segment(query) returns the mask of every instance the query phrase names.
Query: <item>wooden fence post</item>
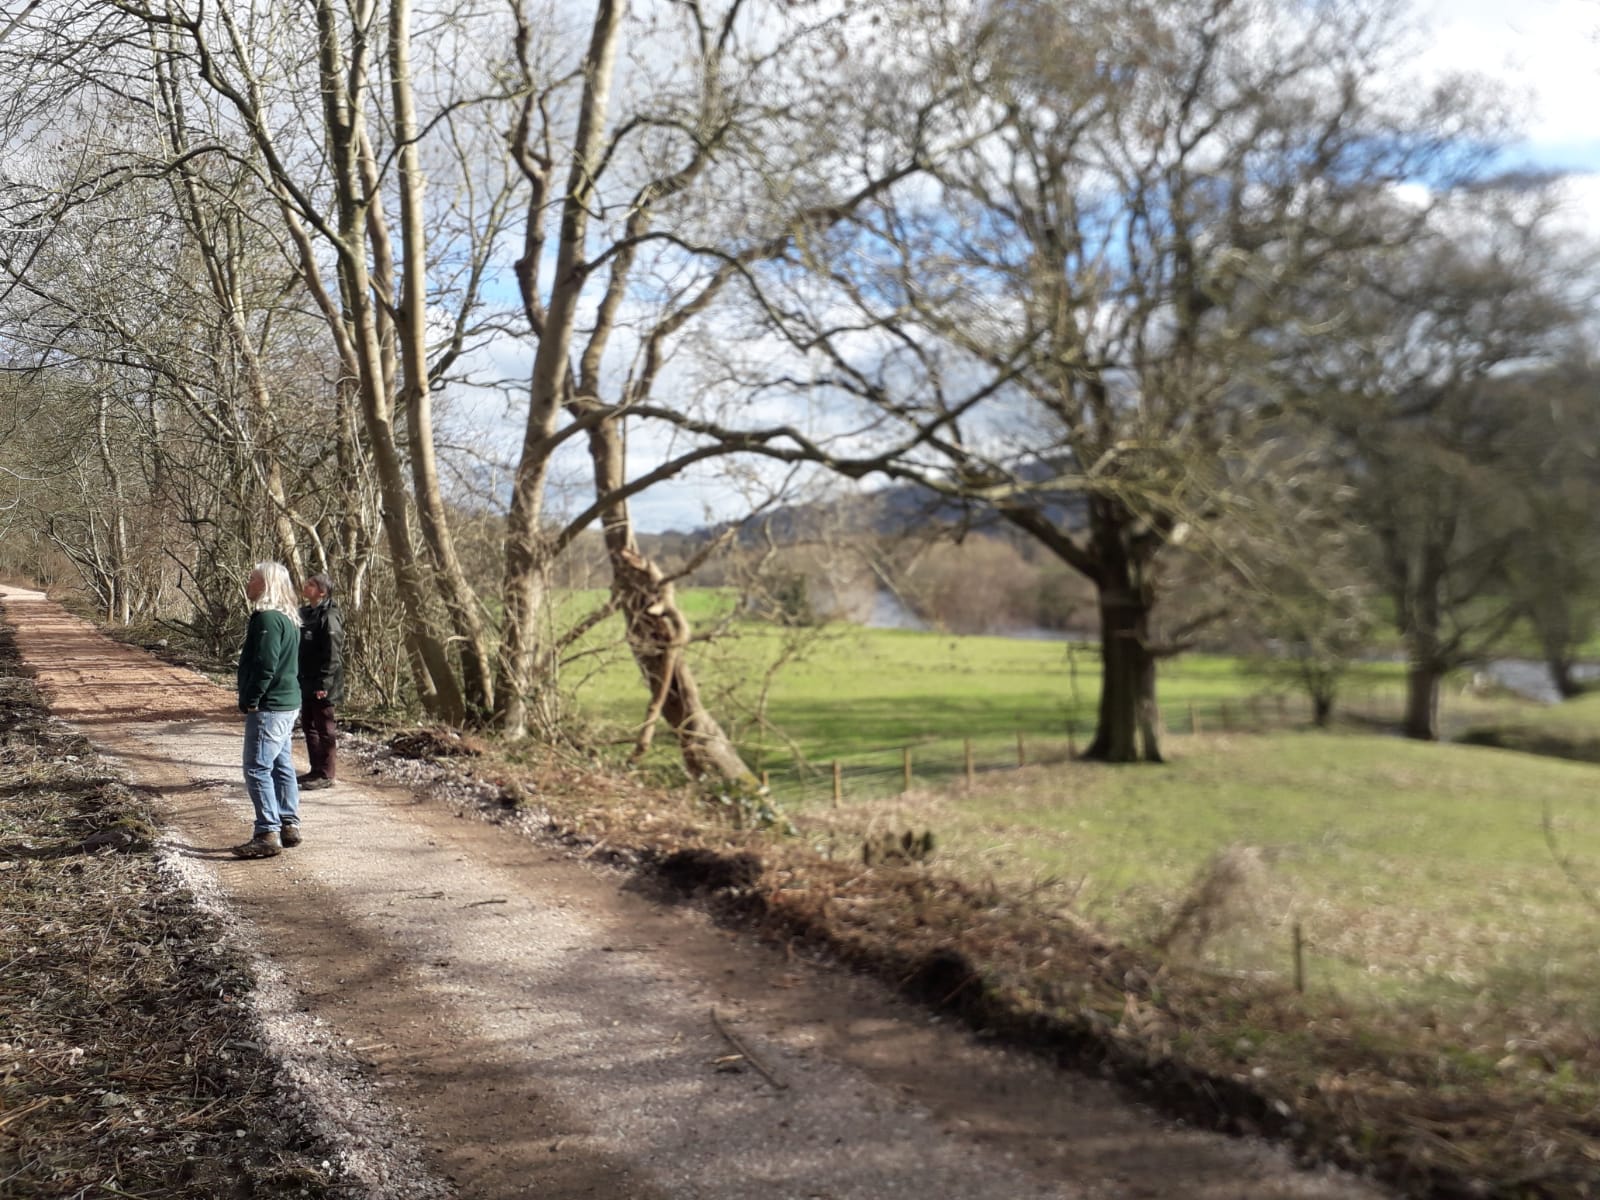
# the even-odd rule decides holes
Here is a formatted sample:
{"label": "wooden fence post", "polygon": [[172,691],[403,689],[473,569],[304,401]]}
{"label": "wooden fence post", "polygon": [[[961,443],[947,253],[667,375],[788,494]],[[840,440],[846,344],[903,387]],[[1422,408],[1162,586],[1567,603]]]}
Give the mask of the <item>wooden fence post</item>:
{"label": "wooden fence post", "polygon": [[1297,993],[1303,993],[1305,989],[1304,956],[1304,944],[1302,926],[1297,920],[1292,927],[1294,988]]}
{"label": "wooden fence post", "polygon": [[903,749],[903,794],[912,791],[912,748],[906,745]]}
{"label": "wooden fence post", "polygon": [[1018,767],[1022,767],[1026,765],[1026,751],[1024,734],[1019,730],[1016,735],[1017,757],[1017,763]]}
{"label": "wooden fence post", "polygon": [[1191,730],[1191,734],[1196,735],[1200,734],[1200,723],[1194,702],[1190,702],[1188,706]]}
{"label": "wooden fence post", "polygon": [[770,791],[770,778],[768,770],[764,769],[760,772],[760,786],[765,791]]}

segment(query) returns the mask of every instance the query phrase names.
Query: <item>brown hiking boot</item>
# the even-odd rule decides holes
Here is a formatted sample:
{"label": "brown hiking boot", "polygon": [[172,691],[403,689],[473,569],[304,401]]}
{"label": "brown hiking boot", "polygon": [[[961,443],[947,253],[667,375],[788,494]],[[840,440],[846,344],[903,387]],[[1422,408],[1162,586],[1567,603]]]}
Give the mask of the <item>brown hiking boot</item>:
{"label": "brown hiking boot", "polygon": [[283,845],[278,832],[268,832],[255,834],[249,841],[232,847],[232,853],[237,857],[244,859],[255,859],[272,857],[281,853]]}
{"label": "brown hiking boot", "polygon": [[305,791],[321,790],[333,787],[335,781],[325,776],[308,776],[304,781],[299,783],[299,791]]}
{"label": "brown hiking boot", "polygon": [[302,840],[299,824],[283,824],[280,834],[281,845],[285,848],[292,848],[301,844]]}

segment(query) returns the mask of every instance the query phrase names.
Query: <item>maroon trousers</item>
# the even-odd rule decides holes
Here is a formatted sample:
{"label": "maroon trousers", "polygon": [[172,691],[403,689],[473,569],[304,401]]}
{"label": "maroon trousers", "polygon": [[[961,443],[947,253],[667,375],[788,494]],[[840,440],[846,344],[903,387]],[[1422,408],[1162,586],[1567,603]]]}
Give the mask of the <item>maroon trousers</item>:
{"label": "maroon trousers", "polygon": [[301,721],[306,741],[311,774],[332,780],[336,778],[336,730],[334,705],[330,700],[305,697],[301,711]]}

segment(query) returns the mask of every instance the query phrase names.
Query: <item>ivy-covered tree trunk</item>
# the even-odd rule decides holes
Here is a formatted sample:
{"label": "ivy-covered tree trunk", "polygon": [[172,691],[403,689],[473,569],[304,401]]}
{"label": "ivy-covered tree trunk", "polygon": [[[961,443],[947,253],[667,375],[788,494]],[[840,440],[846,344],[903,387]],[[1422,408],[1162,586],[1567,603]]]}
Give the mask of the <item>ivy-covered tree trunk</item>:
{"label": "ivy-covered tree trunk", "polygon": [[[656,723],[663,722],[675,734],[685,768],[693,778],[734,782],[751,780],[751,773],[723,729],[705,705],[685,654],[691,627],[676,602],[673,585],[637,547],[626,499],[617,499],[603,506],[602,517],[605,543],[612,574],[612,594],[624,616],[627,641],[651,697],[638,742],[639,753],[648,747]],[[621,427],[615,419],[597,422],[588,438],[598,496],[619,496],[625,483]]]}

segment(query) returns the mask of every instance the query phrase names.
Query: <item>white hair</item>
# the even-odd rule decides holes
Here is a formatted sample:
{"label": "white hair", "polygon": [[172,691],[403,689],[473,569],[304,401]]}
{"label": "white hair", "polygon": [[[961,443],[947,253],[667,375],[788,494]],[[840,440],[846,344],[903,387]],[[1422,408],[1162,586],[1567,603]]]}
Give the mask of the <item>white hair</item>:
{"label": "white hair", "polygon": [[261,596],[252,603],[252,611],[277,611],[290,618],[296,627],[300,626],[299,603],[289,572],[282,564],[275,562],[259,562],[254,565],[253,571],[262,577],[264,585]]}

